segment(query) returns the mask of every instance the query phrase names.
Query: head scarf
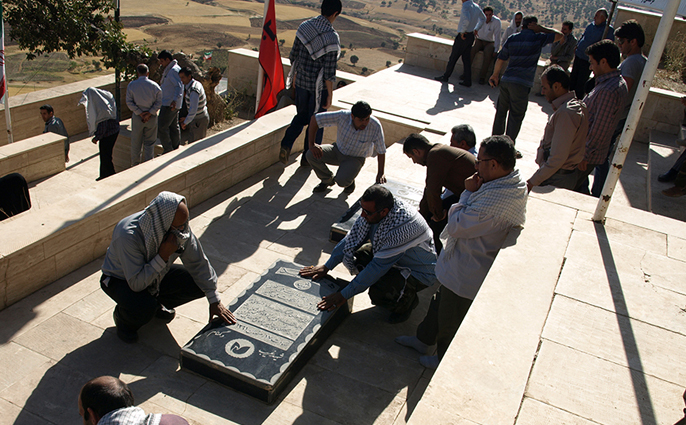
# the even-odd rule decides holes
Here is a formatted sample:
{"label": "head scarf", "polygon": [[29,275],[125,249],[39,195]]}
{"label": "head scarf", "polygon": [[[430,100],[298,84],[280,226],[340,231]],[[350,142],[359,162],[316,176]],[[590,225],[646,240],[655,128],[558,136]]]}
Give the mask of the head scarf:
{"label": "head scarf", "polygon": [[[477,191],[472,193],[463,203],[454,204],[450,209],[449,216],[459,209],[470,209],[479,215],[479,219],[493,218],[495,225],[512,227],[521,226],[525,223],[526,205],[528,197],[528,192],[526,183],[521,177],[517,169],[506,176],[484,183]],[[458,239],[449,234],[446,226],[440,236],[444,246],[445,255],[450,259]]]}
{"label": "head scarf", "polygon": [[[428,225],[415,208],[409,206],[396,198],[393,207],[389,212],[380,222],[372,241],[372,248],[374,256],[381,258],[391,257],[421,244],[426,241],[431,242],[433,237],[432,233]],[[354,264],[354,252],[366,241],[371,225],[361,216],[356,221],[350,231],[345,238],[345,242],[343,263],[353,275],[359,272]]]}
{"label": "head scarf", "polygon": [[179,205],[182,201],[186,201],[183,196],[171,192],[165,191],[152,200],[139,219],[139,224],[144,236],[147,262],[151,261],[157,254],[162,243],[167,233],[170,229]]}
{"label": "head scarf", "polygon": [[90,136],[93,136],[97,128],[97,124],[103,121],[117,118],[115,101],[113,96],[110,92],[93,87],[89,87],[84,91],[80,100],[77,105],[85,105],[87,123]]}
{"label": "head scarf", "polygon": [[[515,33],[520,32],[522,28],[522,24],[524,16],[522,12],[518,11],[513,14],[513,17],[508,28],[510,33],[511,34]],[[520,21],[520,25],[518,26],[516,25],[515,20],[517,14],[521,14],[522,16],[522,21]]]}

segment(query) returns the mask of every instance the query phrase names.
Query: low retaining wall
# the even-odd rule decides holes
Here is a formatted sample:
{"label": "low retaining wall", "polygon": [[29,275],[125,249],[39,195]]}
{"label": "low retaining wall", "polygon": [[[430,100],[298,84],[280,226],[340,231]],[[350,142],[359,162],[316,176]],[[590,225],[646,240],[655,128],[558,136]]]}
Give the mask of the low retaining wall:
{"label": "low retaining wall", "polygon": [[[50,104],[54,109],[56,116],[62,119],[69,134],[73,136],[88,131],[85,113],[85,107],[77,105],[85,89],[89,87],[97,87],[114,93],[114,74],[105,76],[94,78],[34,92],[24,95],[10,97],[9,102],[12,121],[13,139],[16,142],[42,134],[45,125],[40,116],[39,107],[45,104]],[[8,143],[4,106],[0,105],[0,146]],[[127,82],[121,82],[121,99],[123,107],[121,109],[122,119],[130,118],[131,112],[125,105]]]}
{"label": "low retaining wall", "polygon": [[295,112],[295,107],[288,107],[251,122],[246,123],[114,175],[71,197],[33,214],[15,216],[0,223],[0,230],[3,235],[0,245],[0,310],[101,256],[105,253],[110,241],[113,228],[122,218],[145,208],[154,197],[164,190],[174,191],[185,196],[190,207],[199,203],[264,169],[277,161],[282,137]]}
{"label": "low retaining wall", "polygon": [[0,147],[0,176],[4,176],[11,173],[20,173],[29,183],[43,178],[57,174],[65,170],[64,142],[66,138],[54,133],[46,133],[11,144]]}

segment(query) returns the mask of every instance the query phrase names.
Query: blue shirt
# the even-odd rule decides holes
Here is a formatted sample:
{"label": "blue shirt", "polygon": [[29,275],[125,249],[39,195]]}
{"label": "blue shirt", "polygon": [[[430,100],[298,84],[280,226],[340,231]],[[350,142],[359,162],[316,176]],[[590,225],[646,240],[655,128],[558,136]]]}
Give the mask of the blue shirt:
{"label": "blue shirt", "polygon": [[[350,284],[341,291],[341,295],[347,299],[364,291],[375,283],[391,269],[394,265],[411,270],[411,275],[427,286],[433,286],[437,281],[435,273],[435,266],[437,258],[434,252],[425,250],[420,246],[416,246],[404,252],[392,257],[386,258],[373,257],[372,261],[354,278]],[[330,271],[343,261],[344,252],[346,237],[337,244],[325,265]],[[373,236],[379,224],[370,226],[369,239],[373,241]]]}
{"label": "blue shirt", "polygon": [[179,72],[181,69],[176,60],[172,60],[165,69],[161,80],[162,98],[162,106],[170,106],[172,102],[176,102],[176,109],[180,109],[183,102],[183,84],[179,76]]}
{"label": "blue shirt", "polygon": [[479,6],[471,0],[468,0],[462,4],[460,19],[458,26],[458,33],[472,32],[481,28],[486,19],[485,15]]}
{"label": "blue shirt", "polygon": [[540,56],[542,47],[553,42],[556,35],[555,33],[536,33],[529,29],[523,29],[520,33],[514,34],[507,39],[498,56],[500,60],[509,61],[507,68],[502,78],[502,82],[509,82],[519,84],[528,87],[533,87],[538,61]]}
{"label": "blue shirt", "polygon": [[139,115],[145,112],[149,112],[153,117],[157,115],[162,105],[162,91],[159,85],[145,76],[140,76],[135,80],[130,82],[127,87],[126,98],[126,103],[129,108],[135,115]]}
{"label": "blue shirt", "polygon": [[[587,27],[580,39],[579,39],[575,53],[576,56],[588,62],[589,58],[586,53],[586,49],[593,44],[601,40],[605,27],[605,23],[598,25],[591,23]],[[614,41],[614,30],[612,26],[609,26],[608,32],[606,38]]]}

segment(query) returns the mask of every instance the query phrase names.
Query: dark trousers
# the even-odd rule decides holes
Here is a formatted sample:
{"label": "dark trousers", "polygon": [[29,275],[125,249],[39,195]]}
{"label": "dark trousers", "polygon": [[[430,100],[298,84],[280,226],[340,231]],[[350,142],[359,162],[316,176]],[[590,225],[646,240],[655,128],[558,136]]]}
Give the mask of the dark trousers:
{"label": "dark trousers", "polygon": [[179,109],[172,110],[170,106],[162,106],[158,115],[158,137],[160,140],[164,149],[164,153],[167,153],[179,148],[180,142],[179,110]]}
{"label": "dark trousers", "polygon": [[492,131],[492,135],[501,135],[506,134],[515,142],[521,127],[528,105],[528,98],[531,88],[523,85],[514,83],[501,81],[499,85],[500,88],[499,95],[496,105],[496,114],[494,120]]}
{"label": "dark trousers", "polygon": [[[281,147],[290,150],[305,126],[309,126],[311,118],[314,114],[325,111],[322,106],[326,104],[328,96],[328,90],[322,90],[320,104],[315,111],[316,93],[296,87],[295,90],[295,103],[297,112],[285,134],[281,142]],[[323,136],[323,130],[321,127],[316,134],[315,144],[321,144]],[[309,148],[308,135],[306,131],[303,155]]]}
{"label": "dark trousers", "polygon": [[462,297],[461,297],[441,285],[431,300],[426,316],[417,329],[416,335],[419,340],[425,344],[430,345],[437,344],[437,353],[440,361],[443,357],[466,315],[473,301]]}
{"label": "dark trousers", "polygon": [[113,162],[113,149],[119,134],[119,132],[115,133],[115,134],[102,138],[99,142],[100,172],[99,181],[116,173]]}
{"label": "dark trousers", "polygon": [[612,142],[609,148],[605,161],[594,169],[594,180],[591,189],[591,195],[598,198],[600,197],[608,174],[610,169],[611,157],[614,153],[614,148],[618,143],[625,125],[627,119],[622,119],[618,124],[611,138]]}
{"label": "dark trousers", "polygon": [[683,151],[671,169],[677,171],[681,170],[681,169],[683,165],[686,161],[686,150]]}
{"label": "dark trousers", "polygon": [[570,76],[570,89],[576,92],[577,99],[583,99],[586,93],[585,87],[591,73],[589,61],[581,59],[577,56],[575,56],[572,69]]}
{"label": "dark trousers", "polygon": [[587,164],[587,168],[585,171],[579,170],[577,175],[578,177],[577,183],[574,191],[578,192],[583,194],[590,195],[589,185],[589,181],[588,177],[593,171],[597,167],[602,164]]}
{"label": "dark trousers", "polygon": [[173,265],[161,281],[158,296],[153,296],[146,290],[139,292],[134,292],[125,280],[110,277],[107,287],[102,283],[107,276],[103,275],[101,279],[101,287],[106,294],[117,303],[114,311],[115,323],[118,328],[128,332],[134,332],[147,323],[153,318],[160,305],[170,309],[205,296],[203,292],[197,285],[188,271],[182,265]]}
{"label": "dark trousers", "polygon": [[449,59],[444,76],[447,80],[450,77],[459,58],[462,57],[464,81],[467,83],[471,84],[471,48],[474,42],[474,32],[470,33],[465,33],[465,39],[463,40],[460,33],[456,36]]}
{"label": "dark trousers", "polygon": [[471,54],[470,59],[472,64],[476,55],[479,51],[483,51],[483,60],[479,76],[480,80],[486,80],[490,75],[494,52],[494,42],[478,39],[476,39],[473,46],[471,50]]}
{"label": "dark trousers", "polygon": [[12,173],[0,178],[0,221],[25,211],[31,208],[31,204],[28,187],[26,180],[20,173]]}
{"label": "dark trousers", "polygon": [[453,204],[459,202],[459,194],[454,194],[442,200],[442,206],[445,211],[446,209],[446,215],[443,220],[437,222],[431,219],[432,214],[430,212],[426,212],[422,214],[426,222],[427,222],[433,233],[435,247],[437,255],[441,253],[442,247],[442,243],[440,240],[440,235],[443,230],[447,224],[448,217],[447,212]]}
{"label": "dark trousers", "polygon": [[[388,272],[369,288],[368,293],[371,300],[372,304],[388,309],[393,313],[402,314],[412,309],[414,303],[417,298],[416,293],[428,287],[412,276],[405,279],[397,268],[391,268]],[[356,267],[361,270],[372,261],[373,257],[372,247],[370,243],[362,245],[354,254]]]}

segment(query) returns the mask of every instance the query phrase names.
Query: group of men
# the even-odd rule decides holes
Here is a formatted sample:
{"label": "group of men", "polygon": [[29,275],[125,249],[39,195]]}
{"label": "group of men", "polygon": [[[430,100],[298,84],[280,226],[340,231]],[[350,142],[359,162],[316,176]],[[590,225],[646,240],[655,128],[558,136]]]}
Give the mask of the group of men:
{"label": "group of men", "polygon": [[[536,163],[541,167],[528,181],[529,188],[540,185],[550,185],[600,197],[609,169],[609,162],[616,143],[623,130],[629,110],[647,59],[641,52],[645,37],[642,27],[633,19],[622,24],[613,34],[614,42],[606,39],[589,45],[584,51],[594,75],[590,92],[581,99],[574,90],[574,82],[565,69],[555,64],[546,69],[541,78],[542,93],[552,105],[554,112],[550,116],[537,152]],[[593,184],[589,191],[588,176],[594,171]],[[595,16],[603,15],[600,10]],[[595,28],[596,22],[588,27]],[[575,62],[579,60],[578,53]]]}
{"label": "group of men", "polygon": [[207,98],[202,83],[193,78],[193,70],[189,67],[181,68],[170,52],[165,50],[158,55],[158,59],[163,69],[160,85],[149,78],[149,67],[143,63],[136,67],[137,79],[129,83],[126,94],[126,103],[133,114],[131,120],[131,166],[141,163],[141,149],[143,153],[143,162],[153,158],[156,141],[160,140],[165,154],[179,148],[181,140],[181,131],[186,129],[189,144],[205,137],[209,123],[209,116],[207,108]]}

